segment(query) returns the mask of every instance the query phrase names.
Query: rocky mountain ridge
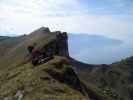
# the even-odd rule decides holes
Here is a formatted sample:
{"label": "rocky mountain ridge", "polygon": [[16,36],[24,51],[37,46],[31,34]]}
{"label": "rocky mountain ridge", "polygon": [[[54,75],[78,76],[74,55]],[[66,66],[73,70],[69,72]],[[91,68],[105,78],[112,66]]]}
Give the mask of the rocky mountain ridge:
{"label": "rocky mountain ridge", "polygon": [[[67,38],[68,40],[67,33],[65,32],[56,31],[58,32],[52,32],[47,28],[43,27],[37,30],[36,30],[30,34],[17,37],[14,37],[1,41],[0,46],[1,44],[0,52],[1,50],[0,59],[0,99],[3,100],[51,100],[49,99],[53,98],[56,100],[67,100],[65,99],[75,100],[75,98],[78,100],[86,99],[99,100],[112,100],[108,97],[96,92],[94,88],[88,88],[78,77],[73,69],[73,67],[70,62],[70,59],[68,49]],[[54,58],[47,62],[43,64],[39,65],[35,67],[31,64],[31,62],[28,58],[27,46],[32,44],[36,43],[39,48],[43,51],[44,50],[49,56],[49,53],[54,56]],[[5,50],[2,50],[4,46]]]}

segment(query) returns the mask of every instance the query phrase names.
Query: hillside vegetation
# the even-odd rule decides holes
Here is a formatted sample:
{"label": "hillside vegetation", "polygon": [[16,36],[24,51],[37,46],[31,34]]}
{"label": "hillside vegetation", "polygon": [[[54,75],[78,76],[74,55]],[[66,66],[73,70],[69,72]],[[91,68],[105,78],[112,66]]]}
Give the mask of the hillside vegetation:
{"label": "hillside vegetation", "polygon": [[[133,94],[132,96],[133,90],[133,61],[133,57],[130,57],[126,59],[119,62],[114,63],[110,65],[103,64],[101,65],[94,65],[80,64],[80,66],[75,67],[75,68],[77,72],[79,77],[87,84],[89,83],[94,85],[98,87],[101,91],[102,89],[103,94],[107,94],[116,100],[132,100],[133,98]],[[75,61],[74,67],[77,63]],[[83,66],[85,67],[80,67]]]}

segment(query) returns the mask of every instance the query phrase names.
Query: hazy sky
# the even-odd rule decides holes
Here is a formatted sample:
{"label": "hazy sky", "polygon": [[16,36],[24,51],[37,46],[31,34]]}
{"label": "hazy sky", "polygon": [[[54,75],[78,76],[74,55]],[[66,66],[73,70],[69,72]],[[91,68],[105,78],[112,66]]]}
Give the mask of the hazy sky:
{"label": "hazy sky", "polygon": [[65,31],[73,33],[80,33],[97,34],[104,35],[121,39],[128,39],[128,38],[133,36],[133,0],[0,0],[0,35],[23,34],[29,33],[33,30],[38,28],[42,26],[50,27],[51,31],[58,30]]}

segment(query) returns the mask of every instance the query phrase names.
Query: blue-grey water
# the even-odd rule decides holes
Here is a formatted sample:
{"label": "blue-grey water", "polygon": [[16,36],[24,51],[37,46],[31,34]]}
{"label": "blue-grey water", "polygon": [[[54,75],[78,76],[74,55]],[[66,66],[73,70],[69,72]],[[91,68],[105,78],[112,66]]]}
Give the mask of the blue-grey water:
{"label": "blue-grey water", "polygon": [[125,41],[120,40],[107,37],[98,35],[94,35],[80,34],[69,34],[69,40],[68,38],[69,48],[70,56],[76,59],[77,60],[87,63],[92,64],[110,64],[117,61],[121,61],[120,60],[130,56],[133,56],[133,49],[132,44],[131,42],[127,43],[125,43]]}

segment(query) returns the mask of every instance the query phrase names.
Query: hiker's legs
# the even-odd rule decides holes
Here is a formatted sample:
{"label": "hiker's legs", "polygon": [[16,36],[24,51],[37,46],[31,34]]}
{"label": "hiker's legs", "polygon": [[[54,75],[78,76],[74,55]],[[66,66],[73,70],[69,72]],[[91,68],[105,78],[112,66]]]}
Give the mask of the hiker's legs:
{"label": "hiker's legs", "polygon": [[36,57],[32,59],[32,63],[35,67],[37,65],[39,60],[38,59],[37,57]]}

